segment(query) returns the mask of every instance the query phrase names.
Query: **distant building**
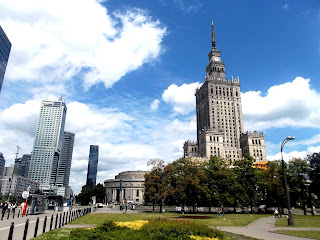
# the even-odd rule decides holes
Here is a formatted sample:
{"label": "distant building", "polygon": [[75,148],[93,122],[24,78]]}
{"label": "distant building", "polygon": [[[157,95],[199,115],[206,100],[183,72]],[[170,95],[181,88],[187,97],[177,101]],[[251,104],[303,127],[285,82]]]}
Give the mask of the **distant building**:
{"label": "distant building", "polygon": [[[0,179],[3,179],[5,164],[5,160],[3,156],[3,153],[0,152]],[[0,192],[1,190],[2,184],[2,180],[0,180]]]}
{"label": "distant building", "polygon": [[0,93],[1,91],[3,82],[6,69],[8,61],[11,48],[11,44],[8,38],[0,25]]}
{"label": "distant building", "polygon": [[[31,193],[35,193],[35,191],[39,189],[39,183],[36,182],[25,177],[17,175],[18,174],[13,173],[14,169],[13,165],[12,167],[5,167],[4,175],[3,177],[1,190],[1,194],[4,195],[9,193],[9,190],[13,195],[20,196],[21,196],[23,191],[27,191],[29,186],[30,192]],[[10,188],[11,185],[11,190]]]}
{"label": "distant building", "polygon": [[20,158],[16,159],[14,167],[15,167],[15,173],[19,175],[27,178],[28,177],[29,167],[31,159],[31,154],[25,154]]}
{"label": "distant building", "polygon": [[144,189],[145,175],[149,171],[143,171],[137,170],[139,171],[127,171],[119,173],[114,179],[109,179],[104,181],[104,186],[106,189],[106,197],[108,203],[122,202],[124,199],[126,202],[139,203],[144,203]]}
{"label": "distant building", "polygon": [[90,145],[90,149],[88,166],[87,179],[86,185],[91,188],[92,188],[96,185],[97,171],[98,166],[99,150],[99,146],[97,145]]}
{"label": "distant building", "polygon": [[56,185],[59,187],[67,187],[69,184],[69,182],[71,167],[73,150],[75,135],[74,133],[68,132],[64,132],[63,139],[62,149],[58,169]]}
{"label": "distant building", "polygon": [[56,101],[42,101],[38,123],[36,131],[33,150],[32,152],[28,176],[30,180],[36,181],[40,183],[40,188],[44,193],[48,193],[55,189],[56,189],[58,166],[61,154],[67,107],[64,101],[63,103],[62,98]]}
{"label": "distant building", "polygon": [[0,178],[1,180],[4,174],[5,163],[5,159],[3,155],[4,154],[0,152]]}
{"label": "distant building", "polygon": [[[197,89],[195,94],[196,98],[197,135],[197,141],[193,142],[187,140],[184,144],[184,157],[199,157],[204,159],[208,159],[213,156],[227,160],[231,163],[243,157],[243,150],[240,145],[240,137],[244,130],[240,85],[239,77],[228,79],[226,77],[225,63],[221,58],[221,52],[216,47],[216,43],[214,30],[212,22],[212,46],[208,56],[209,62],[206,68],[206,74],[204,83]],[[266,156],[262,152],[264,148],[264,139],[263,134],[259,137],[261,145],[259,149],[259,162],[260,160],[260,149],[264,161]],[[250,152],[252,155],[254,152]]]}

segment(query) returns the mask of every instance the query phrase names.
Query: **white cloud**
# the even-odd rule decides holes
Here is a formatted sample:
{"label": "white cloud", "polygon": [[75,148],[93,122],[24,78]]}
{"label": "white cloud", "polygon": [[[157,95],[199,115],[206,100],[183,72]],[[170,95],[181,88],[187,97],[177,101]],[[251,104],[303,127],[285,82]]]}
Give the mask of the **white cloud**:
{"label": "white cloud", "polygon": [[183,12],[190,13],[194,13],[200,10],[204,4],[203,1],[199,0],[173,0],[173,1]]}
{"label": "white cloud", "polygon": [[[74,101],[67,104],[67,113],[65,130],[75,133],[75,141],[71,171],[70,184],[78,192],[81,186],[85,184],[90,144],[98,144],[100,147],[100,154],[98,170],[98,182],[103,182],[105,179],[112,178],[120,172],[130,170],[147,170],[146,162],[151,158],[161,158],[168,162],[176,159],[182,156],[182,145],[185,140],[195,137],[196,126],[194,115],[184,118],[186,119],[176,118],[172,122],[162,117],[154,117],[147,116],[143,113],[139,113],[135,117],[115,109],[101,108],[95,105],[90,105]],[[24,103],[15,104],[5,109],[0,110],[0,152],[3,152],[5,157],[7,166],[14,162],[16,147],[18,144],[22,149],[18,155],[32,152],[35,131],[38,120],[41,100],[29,100]]]}
{"label": "white cloud", "polygon": [[189,84],[184,84],[180,86],[178,86],[175,84],[170,85],[163,93],[162,95],[162,99],[167,103],[169,103],[173,105],[173,112],[176,114],[180,114],[184,115],[188,114],[193,111],[195,111],[195,93],[196,89],[200,87],[202,85],[198,82],[193,83]]}
{"label": "white cloud", "polygon": [[242,94],[242,103],[244,119],[245,123],[244,124],[246,130],[265,130],[269,128],[300,127],[312,127],[319,128],[320,116],[320,95],[316,90],[312,89],[309,83],[311,79],[305,79],[301,77],[297,77],[292,82],[288,82],[283,84],[270,87],[265,97],[261,92],[248,91],[248,92]]}
{"label": "white cloud", "polygon": [[[310,146],[304,151],[294,151],[287,153],[283,152],[283,157],[284,161],[288,161],[292,159],[293,158],[299,158],[304,159],[308,156],[306,155],[310,155],[316,152],[320,152],[320,145],[318,146]],[[279,152],[274,155],[267,156],[267,160],[281,160],[281,153]]]}
{"label": "white cloud", "polygon": [[151,111],[156,111],[158,108],[160,101],[159,99],[155,99],[155,101],[154,99],[150,106]]}
{"label": "white cloud", "polygon": [[88,88],[94,84],[101,82],[107,87],[111,86],[123,76],[129,72],[137,69],[147,62],[155,60],[161,52],[161,43],[167,29],[162,26],[159,21],[152,20],[145,11],[135,9],[125,12],[110,13],[95,0],[86,0],[80,1],[74,0],[62,1],[64,0],[48,1],[32,0],[27,2],[22,0],[12,0],[10,1],[0,1],[0,21],[13,45],[6,74],[7,80],[26,80],[30,82],[55,83],[65,81],[78,74],[83,77],[85,87]]}

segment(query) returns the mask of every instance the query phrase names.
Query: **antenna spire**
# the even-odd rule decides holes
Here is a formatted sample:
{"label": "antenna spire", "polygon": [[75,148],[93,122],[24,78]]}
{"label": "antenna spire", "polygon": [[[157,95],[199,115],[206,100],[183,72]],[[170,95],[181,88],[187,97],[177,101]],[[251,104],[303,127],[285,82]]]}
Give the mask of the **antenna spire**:
{"label": "antenna spire", "polygon": [[212,47],[215,48],[216,48],[215,36],[214,32],[213,19],[212,22]]}

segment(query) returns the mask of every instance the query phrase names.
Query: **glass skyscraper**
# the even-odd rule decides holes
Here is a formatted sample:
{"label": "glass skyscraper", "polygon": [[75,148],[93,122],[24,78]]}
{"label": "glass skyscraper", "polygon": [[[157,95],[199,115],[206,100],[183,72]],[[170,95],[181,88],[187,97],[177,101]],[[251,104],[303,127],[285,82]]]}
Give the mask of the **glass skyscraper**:
{"label": "glass skyscraper", "polygon": [[28,178],[39,182],[42,190],[49,188],[51,192],[51,186],[56,184],[59,160],[61,155],[65,123],[67,108],[65,102],[63,102],[62,97],[56,101],[42,101],[39,119],[36,131],[35,139],[30,164]]}
{"label": "glass skyscraper", "polygon": [[11,44],[8,38],[4,32],[0,24],[0,92],[1,92],[3,81],[5,73],[8,60],[11,48]]}
{"label": "glass skyscraper", "polygon": [[96,184],[97,170],[98,164],[99,150],[99,146],[97,145],[90,145],[90,149],[88,166],[87,179],[86,185],[91,188],[93,188]]}
{"label": "glass skyscraper", "polygon": [[66,187],[69,185],[69,181],[71,166],[73,150],[75,135],[74,133],[68,132],[64,132],[63,139],[63,141],[61,155],[59,162],[57,177],[56,185],[59,187]]}

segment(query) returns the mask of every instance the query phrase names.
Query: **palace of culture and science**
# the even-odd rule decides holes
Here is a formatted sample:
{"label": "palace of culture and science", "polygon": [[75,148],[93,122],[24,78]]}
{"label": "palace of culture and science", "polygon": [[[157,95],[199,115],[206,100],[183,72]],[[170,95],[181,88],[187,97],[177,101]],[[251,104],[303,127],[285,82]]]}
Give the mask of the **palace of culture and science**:
{"label": "palace of culture and science", "polygon": [[184,144],[184,157],[194,157],[207,158],[214,156],[233,162],[248,154],[254,158],[258,162],[266,160],[264,137],[262,132],[244,132],[242,109],[239,78],[226,79],[225,74],[225,64],[221,59],[221,52],[217,50],[213,25],[212,22],[212,47],[209,56],[209,63],[206,68],[206,73],[205,80],[201,87],[196,90],[197,137],[197,141],[186,141]]}

